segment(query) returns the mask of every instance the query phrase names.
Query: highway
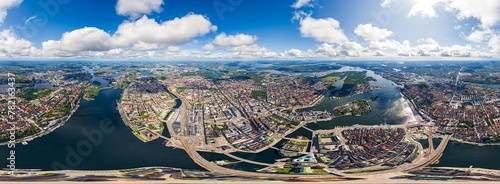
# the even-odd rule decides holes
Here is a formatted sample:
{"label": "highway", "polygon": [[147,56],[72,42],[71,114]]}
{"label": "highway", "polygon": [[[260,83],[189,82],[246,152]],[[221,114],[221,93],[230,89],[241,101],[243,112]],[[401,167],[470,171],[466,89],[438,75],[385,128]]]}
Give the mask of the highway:
{"label": "highway", "polygon": [[181,143],[188,154],[194,161],[196,163],[207,170],[221,174],[233,175],[247,177],[273,178],[277,179],[278,178],[315,178],[328,179],[329,181],[334,180],[338,180],[357,179],[355,178],[350,178],[342,176],[334,175],[305,175],[283,174],[276,174],[266,173],[250,172],[230,169],[219,166],[213,163],[208,161],[198,154],[189,143],[189,138],[181,138]]}
{"label": "highway", "polygon": [[272,164],[271,164],[259,162],[254,161],[241,158],[233,155],[229,153],[224,153],[225,155],[234,159],[240,161],[246,162],[252,164],[264,166],[268,167],[274,165]]}
{"label": "highway", "polygon": [[424,168],[424,167],[437,161],[442,155],[448,143],[451,138],[451,135],[445,135],[438,147],[428,156],[424,158],[422,159],[424,160],[419,161],[414,164],[409,165],[405,167],[403,165],[401,169],[403,172],[407,172]]}

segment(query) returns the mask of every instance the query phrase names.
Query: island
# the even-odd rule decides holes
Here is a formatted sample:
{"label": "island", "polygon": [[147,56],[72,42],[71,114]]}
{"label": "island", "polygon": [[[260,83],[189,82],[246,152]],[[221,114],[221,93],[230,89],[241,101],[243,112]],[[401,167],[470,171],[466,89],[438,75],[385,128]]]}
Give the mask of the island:
{"label": "island", "polygon": [[371,107],[368,101],[363,99],[359,99],[348,103],[334,108],[335,110],[343,115],[347,115],[360,116],[367,113],[371,112]]}

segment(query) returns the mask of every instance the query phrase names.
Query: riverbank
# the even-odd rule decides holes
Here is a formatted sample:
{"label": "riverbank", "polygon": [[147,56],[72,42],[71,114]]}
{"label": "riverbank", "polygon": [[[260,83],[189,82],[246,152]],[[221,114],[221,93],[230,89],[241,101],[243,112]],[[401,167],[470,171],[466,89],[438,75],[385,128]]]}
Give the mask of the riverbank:
{"label": "riverbank", "polygon": [[[61,120],[61,122],[59,123],[54,127],[49,128],[45,130],[43,129],[38,133],[24,137],[20,138],[16,138],[15,143],[18,144],[20,143],[33,141],[35,139],[42,137],[51,133],[68,122],[73,115],[78,109],[80,107],[81,99],[83,98],[80,98],[75,106],[70,112],[70,114],[60,118]],[[1,141],[0,146],[8,145],[10,143],[8,142],[2,142]]]}

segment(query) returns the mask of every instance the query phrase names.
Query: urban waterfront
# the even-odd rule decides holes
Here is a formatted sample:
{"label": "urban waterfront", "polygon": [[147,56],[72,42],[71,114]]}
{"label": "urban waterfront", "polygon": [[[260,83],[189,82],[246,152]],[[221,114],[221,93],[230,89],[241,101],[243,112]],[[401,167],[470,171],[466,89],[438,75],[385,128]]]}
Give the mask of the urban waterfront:
{"label": "urban waterfront", "polygon": [[[116,89],[103,89],[95,100],[91,101],[82,101],[80,107],[73,115],[67,123],[53,132],[49,134],[29,142],[28,145],[17,144],[15,149],[16,153],[16,167],[20,169],[40,169],[45,170],[64,169],[87,170],[108,170],[132,168],[150,166],[163,166],[176,167],[190,169],[202,169],[196,165],[182,149],[176,149],[164,146],[164,142],[160,140],[145,143],[136,138],[132,133],[130,128],[124,124],[116,108],[116,102],[119,100],[122,90]],[[83,152],[78,151],[78,144],[82,145],[92,141],[83,132],[102,132],[102,141],[97,141],[99,144],[92,144],[90,150],[83,146]],[[113,130],[108,133],[103,131],[100,127],[102,123],[110,123]],[[0,153],[6,158],[10,149],[6,146],[1,146]],[[5,159],[1,159],[0,163],[5,167],[7,163]],[[99,136],[93,137],[98,140]]]}
{"label": "urban waterfront", "polygon": [[[48,135],[33,140],[27,145],[18,144],[16,149],[16,166],[20,169],[33,169],[52,170],[65,169],[88,170],[108,170],[132,168],[150,166],[164,166],[191,169],[200,169],[183,150],[166,147],[161,139],[146,143],[137,139],[123,122],[116,108],[116,104],[123,90],[115,89],[103,89],[94,101],[82,101],[81,106],[74,114],[66,124]],[[342,104],[359,97],[368,98],[372,95],[382,96],[379,100],[370,103],[375,109],[366,115],[361,117],[347,116],[324,122],[313,123],[307,126],[312,129],[324,129],[336,126],[345,126],[357,124],[402,124],[408,119],[407,111],[401,112],[406,106],[397,89],[389,81],[373,74],[370,70],[369,75],[373,76],[378,80],[371,85],[382,85],[382,89],[371,94],[361,94],[339,99],[332,99],[326,98],[315,107],[306,110],[331,110],[336,106]],[[437,166],[469,167],[470,165],[483,168],[499,169],[499,162],[494,153],[500,151],[500,146],[486,146],[482,147],[453,142],[447,147],[442,158]],[[270,163],[281,158],[274,149],[269,149],[257,154],[241,153],[232,153],[238,157]],[[221,160],[235,161],[226,156],[213,153],[201,153],[203,157],[210,161]],[[245,163],[237,163],[226,167],[244,170],[254,170],[262,167]],[[82,147],[81,145],[87,145],[100,136],[89,137],[88,133],[97,131],[102,132],[102,140],[90,147]],[[302,135],[310,137],[310,132],[302,128],[287,137]],[[106,132],[102,127],[102,123],[111,125],[112,131]],[[0,151],[5,156],[11,150],[3,146]],[[1,159],[0,164],[7,166],[5,159]],[[274,147],[279,147],[279,143]]]}

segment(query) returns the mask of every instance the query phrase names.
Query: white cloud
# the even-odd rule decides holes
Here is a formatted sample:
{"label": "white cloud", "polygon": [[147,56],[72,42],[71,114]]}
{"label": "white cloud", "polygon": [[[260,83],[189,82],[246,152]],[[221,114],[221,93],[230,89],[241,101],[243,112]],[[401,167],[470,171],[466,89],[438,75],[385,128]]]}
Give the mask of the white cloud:
{"label": "white cloud", "polygon": [[35,51],[36,53],[36,49],[30,41],[23,39],[18,38],[13,32],[11,29],[8,29],[0,31],[0,56],[6,57],[27,56],[34,54]]}
{"label": "white cloud", "polygon": [[207,51],[212,51],[216,49],[214,45],[211,43],[207,44],[202,47],[202,50]]}
{"label": "white cloud", "polygon": [[0,25],[3,24],[4,21],[7,15],[7,11],[8,9],[16,7],[20,5],[23,1],[24,0],[1,0],[0,3]]}
{"label": "white cloud", "polygon": [[480,20],[483,28],[489,28],[495,26],[500,20],[500,1],[496,0],[473,0],[475,1],[467,0],[452,0],[454,1],[449,0],[448,5],[452,10],[456,11],[459,19],[474,18]]}
{"label": "white cloud", "polygon": [[115,8],[118,15],[130,16],[133,19],[135,19],[141,16],[141,15],[145,15],[149,14],[153,12],[158,12],[158,13],[162,11],[161,5],[163,4],[163,0],[118,0],[118,1]]}
{"label": "white cloud", "polygon": [[381,7],[390,7],[388,6],[392,5],[393,1],[392,3],[392,0],[383,0],[381,4]]}
{"label": "white cloud", "polygon": [[[126,21],[121,24],[113,35],[107,33],[100,29],[92,27],[87,27],[64,33],[60,40],[49,40],[42,43],[42,53],[46,56],[67,57],[90,56],[95,52],[99,57],[110,55],[114,57],[118,51],[122,54],[126,54],[127,57],[135,57],[142,54],[150,54],[153,52],[147,52],[161,48],[165,45],[171,45],[167,50],[174,51],[178,47],[173,45],[179,44],[194,37],[204,35],[217,29],[210,21],[203,16],[194,14],[189,14],[181,18],[176,18],[172,20],[158,23],[154,19],[150,19],[145,16],[138,20],[134,21]],[[132,52],[127,48],[131,48],[136,51],[146,51],[144,52]],[[113,49],[126,49],[126,51]]]}
{"label": "white cloud", "polygon": [[340,23],[336,20],[332,18],[316,19],[309,16],[300,19],[300,30],[302,37],[307,37],[316,39],[317,41],[329,43],[338,43],[336,44],[342,43],[348,41],[348,40],[340,26]]}
{"label": "white cloud", "polygon": [[112,45],[109,43],[110,35],[102,30],[97,28],[91,27],[84,27],[86,28],[79,29],[69,32],[64,33],[59,41],[53,40],[46,41],[42,43],[43,47],[43,52],[48,55],[63,56],[73,56],[80,52],[85,51],[106,51],[112,48]]}
{"label": "white cloud", "polygon": [[493,35],[489,41],[488,45],[491,49],[491,52],[495,53],[498,56],[500,56],[500,36],[495,34],[496,35]]}
{"label": "white cloud", "polygon": [[420,0],[416,1],[413,1],[414,3],[410,11],[409,16],[417,15],[421,15],[425,17],[436,17],[437,15],[435,9],[438,6],[442,6],[448,11],[452,12],[456,15],[459,20],[470,18],[475,18],[481,21],[481,27],[485,29],[492,27],[498,24],[500,20],[500,1],[496,0],[473,0],[475,1],[467,0]]}
{"label": "white cloud", "polygon": [[380,40],[385,39],[393,34],[393,32],[386,29],[382,29],[375,27],[371,24],[359,24],[356,28],[354,32],[358,35],[362,37],[366,40],[372,41],[376,41]]}
{"label": "white cloud", "polygon": [[111,42],[115,45],[120,46],[124,46],[140,44],[144,45],[147,44],[151,45],[178,44],[198,36],[202,36],[210,32],[217,30],[217,27],[212,24],[208,19],[201,15],[193,14],[189,14],[181,18],[175,18],[175,19],[159,23],[154,20],[144,16],[139,20],[131,22],[127,21],[121,24],[118,29],[112,37]]}
{"label": "white cloud", "polygon": [[420,0],[418,1],[414,1],[414,3],[409,13],[409,16],[412,16],[420,14],[421,15],[425,17],[436,17],[437,15],[435,11],[435,7],[440,3],[446,0]]}
{"label": "white cloud", "polygon": [[301,50],[295,49],[291,49],[286,51],[283,53],[284,56],[294,58],[298,57],[302,57],[303,53]]}
{"label": "white cloud", "polygon": [[167,49],[168,53],[169,52],[177,53],[181,51],[181,48],[178,46],[169,46]]}
{"label": "white cloud", "polygon": [[480,43],[481,42],[487,39],[492,32],[491,30],[484,30],[486,31],[478,30],[473,31],[470,35],[466,37],[466,39],[472,42]]}
{"label": "white cloud", "polygon": [[267,48],[258,46],[258,45],[254,43],[259,39],[255,36],[248,35],[246,34],[226,35],[225,33],[220,33],[222,34],[217,35],[214,40],[210,43],[205,45],[202,49],[206,51],[214,50],[216,48],[222,48],[226,50],[227,51],[240,53],[253,52],[267,52]]}
{"label": "white cloud", "polygon": [[377,51],[373,53],[373,56],[386,56],[386,53],[385,53],[381,51]]}
{"label": "white cloud", "polygon": [[298,0],[293,4],[290,6],[296,9],[298,9],[305,6],[313,6],[310,3],[314,0]]}
{"label": "white cloud", "polygon": [[158,49],[160,47],[159,44],[153,44],[145,43],[141,41],[133,45],[133,47],[135,50],[139,50],[143,51],[152,50]]}
{"label": "white cloud", "polygon": [[215,37],[215,38],[213,42],[212,42],[215,46],[224,47],[224,48],[229,47],[237,47],[246,45],[250,45],[254,43],[258,38],[255,36],[254,36],[243,34],[229,35],[229,36],[224,33],[222,33]]}
{"label": "white cloud", "polygon": [[317,53],[323,56],[330,57],[336,57],[341,56],[354,57],[367,56],[367,50],[359,44],[355,42],[346,42],[336,46],[332,44],[325,43],[321,44],[316,50],[316,54]]}

